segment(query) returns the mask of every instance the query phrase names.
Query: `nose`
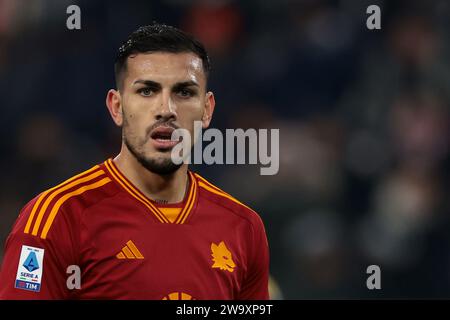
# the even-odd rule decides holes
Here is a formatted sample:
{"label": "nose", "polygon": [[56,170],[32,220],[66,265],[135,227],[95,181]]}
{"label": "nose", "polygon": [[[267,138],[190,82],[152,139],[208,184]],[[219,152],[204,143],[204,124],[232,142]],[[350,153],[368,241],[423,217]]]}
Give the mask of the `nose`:
{"label": "nose", "polygon": [[175,104],[174,103],[171,98],[170,93],[164,93],[164,92],[161,94],[161,98],[159,102],[159,106],[157,112],[155,116],[156,120],[161,121],[167,121],[171,120],[173,121],[177,119],[176,108]]}

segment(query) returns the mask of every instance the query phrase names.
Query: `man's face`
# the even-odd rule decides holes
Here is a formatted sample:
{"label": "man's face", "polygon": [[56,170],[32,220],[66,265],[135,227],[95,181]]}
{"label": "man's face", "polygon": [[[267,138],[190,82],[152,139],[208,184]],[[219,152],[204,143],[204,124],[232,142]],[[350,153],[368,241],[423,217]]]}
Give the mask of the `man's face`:
{"label": "man's face", "polygon": [[130,151],[144,167],[155,173],[166,174],[174,172],[180,166],[173,164],[171,157],[171,151],[177,142],[170,141],[173,129],[182,128],[188,130],[193,138],[194,121],[203,121],[203,126],[208,127],[214,100],[211,93],[206,93],[206,78],[203,68],[201,59],[193,53],[176,53],[156,52],[145,54],[138,54],[130,56],[127,61],[127,67],[120,92],[122,112],[122,133],[124,142]]}

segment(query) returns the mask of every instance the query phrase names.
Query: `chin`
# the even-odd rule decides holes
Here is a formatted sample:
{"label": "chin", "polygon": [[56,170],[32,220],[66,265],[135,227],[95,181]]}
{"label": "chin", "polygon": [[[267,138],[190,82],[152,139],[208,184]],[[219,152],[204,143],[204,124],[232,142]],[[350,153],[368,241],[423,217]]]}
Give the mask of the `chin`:
{"label": "chin", "polygon": [[183,164],[178,165],[174,164],[171,158],[171,149],[158,150],[154,150],[150,151],[146,152],[144,150],[135,148],[125,140],[125,143],[130,152],[139,163],[150,172],[161,175],[168,175],[173,173],[177,171]]}
{"label": "chin", "polygon": [[141,157],[137,158],[141,165],[151,172],[156,174],[165,175],[171,174],[177,171],[183,164],[178,165],[174,164],[170,156],[156,156],[154,155],[149,157]]}

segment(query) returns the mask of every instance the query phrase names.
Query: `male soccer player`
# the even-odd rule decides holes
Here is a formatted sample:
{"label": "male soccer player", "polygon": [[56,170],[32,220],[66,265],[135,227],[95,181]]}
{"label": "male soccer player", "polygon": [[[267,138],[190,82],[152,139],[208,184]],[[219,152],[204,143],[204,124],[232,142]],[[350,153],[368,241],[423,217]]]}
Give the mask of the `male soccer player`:
{"label": "male soccer player", "polygon": [[183,128],[193,134],[194,121],[201,121],[204,128],[209,127],[215,104],[213,93],[207,91],[207,77],[209,70],[209,58],[202,44],[182,31],[170,26],[156,24],[138,28],[120,48],[115,64],[116,90],[109,90],[106,100],[107,107],[116,125],[122,128],[122,147],[118,155],[38,195],[23,208],[6,242],[4,258],[0,275],[0,299],[267,299],[269,258],[267,240],[261,219],[255,212],[206,180],[188,169],[187,164],[176,165],[171,159],[171,151],[178,142],[169,140],[174,129]]}

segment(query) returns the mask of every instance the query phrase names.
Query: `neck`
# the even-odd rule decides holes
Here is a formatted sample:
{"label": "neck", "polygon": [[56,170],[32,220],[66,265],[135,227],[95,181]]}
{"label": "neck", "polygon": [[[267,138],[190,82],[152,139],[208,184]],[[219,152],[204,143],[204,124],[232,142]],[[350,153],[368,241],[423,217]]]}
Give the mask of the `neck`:
{"label": "neck", "polygon": [[168,175],[161,175],[151,172],[142,166],[132,154],[124,147],[117,157],[113,160],[116,165],[124,176],[128,179],[143,193],[149,198],[161,203],[177,203],[183,201],[188,186],[187,164],[183,164],[180,168],[173,173]]}

